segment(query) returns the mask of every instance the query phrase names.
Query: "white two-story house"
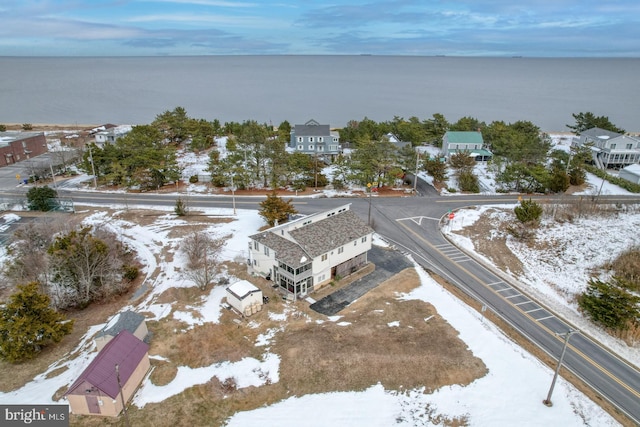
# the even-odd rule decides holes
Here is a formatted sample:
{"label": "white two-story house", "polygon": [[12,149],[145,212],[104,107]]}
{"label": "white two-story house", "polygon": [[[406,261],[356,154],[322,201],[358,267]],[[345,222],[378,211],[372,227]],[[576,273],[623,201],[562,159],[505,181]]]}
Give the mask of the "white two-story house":
{"label": "white two-story house", "polygon": [[371,249],[374,230],[349,209],[351,205],[347,204],[333,209],[304,217],[272,228],[261,233],[250,236],[248,264],[250,273],[269,278],[284,292],[293,299],[302,297],[338,277],[343,277],[356,271],[367,264],[367,253]]}
{"label": "white two-story house", "polygon": [[330,130],[330,126],[320,124],[314,120],[310,120],[304,124],[297,124],[293,126],[290,136],[290,147],[296,151],[311,155],[314,155],[328,161],[332,160],[340,153],[339,134]]}
{"label": "white two-story house", "polygon": [[632,164],[636,164],[640,162],[640,140],[631,136],[613,132],[599,128],[592,128],[583,132],[572,141],[572,145],[583,146],[589,144],[591,148],[593,159],[597,167],[601,169],[610,168],[619,169]]}

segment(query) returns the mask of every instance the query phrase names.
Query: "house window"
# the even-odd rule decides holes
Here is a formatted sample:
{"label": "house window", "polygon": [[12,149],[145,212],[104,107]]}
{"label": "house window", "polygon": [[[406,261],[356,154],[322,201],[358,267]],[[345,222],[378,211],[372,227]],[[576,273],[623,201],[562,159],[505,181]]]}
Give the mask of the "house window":
{"label": "house window", "polygon": [[304,148],[305,147],[301,144],[299,145],[298,146],[298,150],[302,151]]}
{"label": "house window", "polygon": [[340,247],[339,249],[338,247],[338,254],[340,254],[344,252],[344,247]]}
{"label": "house window", "polygon": [[323,137],[318,137],[318,142],[324,142]]}
{"label": "house window", "polygon": [[324,146],[320,146],[320,145],[316,148],[318,148],[318,151],[324,151]]}
{"label": "house window", "polygon": [[256,241],[254,241],[254,248],[257,252],[259,249],[259,243]]}
{"label": "house window", "polygon": [[363,236],[365,237],[362,237],[361,242],[363,243],[367,241],[367,236]]}
{"label": "house window", "polygon": [[264,254],[267,256],[269,256],[269,248],[266,246],[264,246]]}
{"label": "house window", "polygon": [[328,257],[328,254],[323,254],[321,258],[321,261],[326,261]]}
{"label": "house window", "polygon": [[631,144],[627,144],[626,146],[626,149],[631,149],[633,148],[633,144],[629,143]]}
{"label": "house window", "polygon": [[314,142],[314,137],[309,137],[309,142]]}
{"label": "house window", "polygon": [[304,138],[303,140],[303,137],[298,137],[297,140],[297,142],[303,142]]}
{"label": "house window", "polygon": [[617,148],[616,147],[616,144],[614,143],[612,144],[611,144],[610,148],[613,149]]}
{"label": "house window", "polygon": [[358,245],[357,244],[357,240],[354,240],[354,246]]}
{"label": "house window", "polygon": [[314,145],[309,145],[308,148],[308,150],[312,151],[313,149],[314,151]]}
{"label": "house window", "polygon": [[336,137],[334,137],[333,140],[333,142],[338,142],[338,138]]}

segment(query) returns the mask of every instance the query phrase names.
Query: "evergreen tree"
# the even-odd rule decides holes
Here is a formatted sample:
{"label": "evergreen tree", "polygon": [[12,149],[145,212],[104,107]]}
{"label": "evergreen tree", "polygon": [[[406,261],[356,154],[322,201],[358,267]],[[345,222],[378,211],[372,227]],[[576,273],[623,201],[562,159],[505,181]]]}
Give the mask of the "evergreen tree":
{"label": "evergreen tree", "polygon": [[292,203],[292,198],[286,201],[278,196],[274,189],[267,197],[264,201],[260,202],[260,208],[259,215],[265,219],[269,226],[274,226],[276,222],[281,223],[285,222],[288,218],[289,214],[295,214],[298,213]]}
{"label": "evergreen tree", "polygon": [[613,330],[623,330],[628,328],[632,324],[638,325],[640,322],[640,297],[624,289],[625,285],[621,279],[613,278],[612,282],[608,283],[595,279],[590,279],[586,292],[581,295],[578,299],[579,307],[588,314],[593,321]]}
{"label": "evergreen tree", "polygon": [[65,317],[50,307],[50,301],[49,297],[38,292],[38,283],[32,282],[26,285],[18,286],[18,292],[12,295],[8,303],[0,309],[0,357],[12,363],[20,362],[32,358],[42,350],[47,345],[61,341],[64,336],[72,332],[73,321],[65,321]]}
{"label": "evergreen tree", "polygon": [[580,112],[582,113],[572,114],[572,115],[576,123],[575,125],[566,125],[569,129],[578,134],[595,127],[611,131],[617,133],[624,134],[625,130],[614,125],[607,116],[596,116],[590,112]]}
{"label": "evergreen tree", "polygon": [[542,206],[534,201],[530,200],[521,200],[520,205],[515,207],[514,210],[516,216],[519,221],[524,224],[534,224],[538,222],[542,216],[543,210]]}
{"label": "evergreen tree", "polygon": [[437,158],[426,158],[423,162],[423,168],[429,175],[433,177],[434,181],[438,183],[444,183],[447,178],[447,166],[445,162],[441,161]]}
{"label": "evergreen tree", "polygon": [[55,200],[57,197],[57,191],[47,186],[43,186],[41,187],[33,187],[28,190],[27,195],[27,201],[29,210],[48,211],[53,210],[56,204]]}

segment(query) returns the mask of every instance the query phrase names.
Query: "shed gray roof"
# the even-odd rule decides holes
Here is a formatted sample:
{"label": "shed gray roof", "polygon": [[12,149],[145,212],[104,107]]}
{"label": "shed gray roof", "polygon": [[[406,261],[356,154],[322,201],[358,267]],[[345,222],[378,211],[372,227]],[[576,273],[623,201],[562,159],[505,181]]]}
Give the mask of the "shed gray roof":
{"label": "shed gray roof", "polygon": [[321,220],[290,231],[289,233],[295,242],[286,239],[271,231],[267,231],[251,237],[276,252],[276,258],[295,268],[303,264],[299,261],[305,256],[309,261],[318,256],[368,235],[375,231],[350,210],[346,210]]}
{"label": "shed gray roof", "polygon": [[101,337],[106,335],[115,336],[119,334],[122,330],[126,330],[133,334],[139,326],[144,320],[144,316],[129,310],[118,314],[117,319],[113,319],[95,337]]}

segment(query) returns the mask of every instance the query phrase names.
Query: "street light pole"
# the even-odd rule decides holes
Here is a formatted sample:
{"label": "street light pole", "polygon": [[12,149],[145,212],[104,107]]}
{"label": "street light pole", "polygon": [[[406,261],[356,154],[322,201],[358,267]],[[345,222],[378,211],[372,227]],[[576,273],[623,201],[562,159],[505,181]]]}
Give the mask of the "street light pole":
{"label": "street light pole", "polygon": [[234,184],[233,175],[231,175],[231,184],[232,196],[233,214],[235,217],[236,213],[235,194],[235,188]]}
{"label": "street light pole", "polygon": [[367,225],[371,226],[371,202],[372,184],[368,182],[367,186],[369,193],[368,199],[369,203],[368,216],[368,221]]}
{"label": "street light pole", "polygon": [[420,153],[417,147],[416,148],[416,163],[413,187],[413,194],[416,195],[417,187],[418,174],[419,164]]}
{"label": "street light pole", "polygon": [[568,342],[571,335],[580,331],[571,329],[564,334],[564,342],[560,357],[554,375],[547,397],[543,402],[543,404],[549,407],[553,406],[551,399],[555,384],[560,371]]}

